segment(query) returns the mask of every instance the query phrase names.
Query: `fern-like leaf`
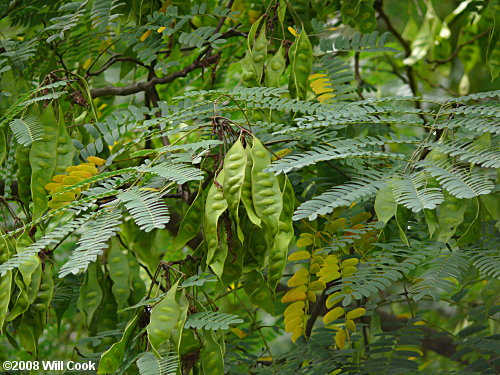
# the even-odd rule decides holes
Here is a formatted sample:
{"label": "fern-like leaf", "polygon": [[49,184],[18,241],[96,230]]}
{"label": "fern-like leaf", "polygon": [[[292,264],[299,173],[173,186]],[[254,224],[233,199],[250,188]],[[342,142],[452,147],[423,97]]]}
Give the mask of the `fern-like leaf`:
{"label": "fern-like leaf", "polygon": [[93,27],[101,32],[105,31],[106,27],[110,26],[111,22],[117,18],[120,14],[113,14],[113,11],[117,8],[125,4],[122,3],[117,3],[117,0],[94,0],[92,5],[91,14],[91,18],[93,23]]}
{"label": "fern-like leaf", "polygon": [[444,196],[439,188],[430,188],[426,187],[426,179],[424,173],[414,173],[410,175],[405,175],[400,179],[396,179],[392,180],[391,185],[396,202],[403,205],[414,212],[419,212],[425,209],[433,209],[439,205],[444,200]]}
{"label": "fern-like leaf", "polygon": [[120,207],[113,205],[107,208],[102,208],[107,211],[97,220],[93,224],[81,237],[78,242],[78,246],[73,252],[66,263],[62,266],[59,272],[59,277],[62,278],[71,273],[75,274],[86,269],[91,262],[95,261],[98,255],[102,254],[102,252],[107,246],[108,240],[116,234],[122,221],[122,215]]}
{"label": "fern-like leaf", "polygon": [[137,169],[143,172],[149,172],[160,176],[166,179],[174,181],[178,184],[183,184],[189,181],[196,180],[203,180],[203,173],[201,170],[185,164],[178,163],[174,163],[167,161],[150,167],[141,167]]}
{"label": "fern-like leaf", "polygon": [[300,205],[297,209],[294,214],[293,220],[298,220],[306,218],[310,220],[315,220],[318,215],[324,215],[329,213],[338,207],[349,206],[352,202],[365,197],[375,195],[379,189],[383,186],[384,182],[381,173],[370,173],[352,180],[342,185],[336,186],[330,189],[324,193]]}
{"label": "fern-like leaf", "polygon": [[424,167],[426,171],[436,178],[441,185],[451,194],[456,197],[462,199],[464,198],[469,199],[477,196],[489,194],[493,189],[493,183],[484,176],[480,171],[476,170],[469,172],[450,164],[446,161],[434,164],[434,163],[426,161],[421,161],[420,165]]}
{"label": "fern-like leaf", "polygon": [[10,123],[10,127],[18,143],[24,146],[29,146],[33,142],[40,140],[43,133],[43,128],[37,117],[33,116],[28,116],[22,119],[15,119]]}
{"label": "fern-like leaf", "polygon": [[201,329],[210,330],[229,329],[229,324],[236,324],[243,323],[243,320],[236,316],[237,315],[209,311],[207,312],[200,312],[190,315],[185,324],[185,328]]}
{"label": "fern-like leaf", "polygon": [[164,354],[158,359],[153,353],[149,352],[144,352],[138,359],[136,363],[139,370],[140,375],[176,375],[179,368],[179,360],[177,356],[168,354]]}
{"label": "fern-like leaf", "polygon": [[462,275],[469,265],[469,262],[465,254],[461,250],[457,250],[450,253],[444,253],[430,261],[427,265],[427,269],[423,274],[418,277],[417,281],[410,289],[414,299],[417,301],[430,294],[436,300],[440,300],[440,292],[449,292],[456,288],[459,281]]}
{"label": "fern-like leaf", "polygon": [[490,249],[486,249],[479,247],[475,248],[469,249],[464,250],[466,255],[470,260],[473,266],[485,275],[499,279],[500,279],[500,254],[499,250]]}
{"label": "fern-like leaf", "polygon": [[141,230],[148,232],[154,229],[164,229],[170,218],[168,209],[157,192],[148,190],[142,190],[138,188],[134,188],[118,195],[118,199],[122,201],[134,220]]}

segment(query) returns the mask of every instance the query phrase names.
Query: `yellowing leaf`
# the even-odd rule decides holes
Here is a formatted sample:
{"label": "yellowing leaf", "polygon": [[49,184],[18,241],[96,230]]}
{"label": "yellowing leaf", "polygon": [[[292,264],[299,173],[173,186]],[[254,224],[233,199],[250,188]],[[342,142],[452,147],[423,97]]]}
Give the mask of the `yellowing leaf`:
{"label": "yellowing leaf", "polygon": [[325,102],[329,99],[337,97],[336,96],[336,95],[332,93],[326,93],[317,97],[317,98],[320,103],[324,103]]}
{"label": "yellowing leaf", "polygon": [[70,176],[73,176],[78,178],[87,179],[92,177],[93,176],[91,173],[84,171],[83,171],[77,170],[79,171],[74,171],[70,172]]}
{"label": "yellowing leaf", "polygon": [[270,356],[266,356],[258,358],[257,362],[258,361],[263,362],[272,362],[272,357]]}
{"label": "yellowing leaf", "polygon": [[56,175],[52,177],[52,181],[56,182],[57,183],[62,182],[63,178],[67,176],[65,175]]}
{"label": "yellowing leaf", "polygon": [[297,310],[302,310],[305,306],[305,302],[303,301],[298,301],[291,304],[285,309],[284,314],[285,315],[289,314],[294,311]]}
{"label": "yellowing leaf", "polygon": [[315,264],[312,264],[310,268],[310,272],[311,274],[315,274],[320,271],[321,268],[319,264],[317,263],[313,263]]}
{"label": "yellowing leaf", "polygon": [[336,307],[328,312],[323,318],[323,322],[326,326],[327,325],[336,320],[343,315],[345,311],[344,310],[343,308],[339,306],[340,307]]}
{"label": "yellowing leaf", "polygon": [[297,339],[301,336],[302,336],[303,332],[303,326],[298,326],[294,328],[292,332],[292,336],[291,341],[295,343]]}
{"label": "yellowing leaf", "polygon": [[292,332],[295,328],[299,326],[303,326],[303,316],[296,316],[289,320],[288,323],[285,324],[285,329],[284,329],[286,333]]}
{"label": "yellowing leaf", "polygon": [[336,334],[335,338],[335,342],[338,348],[340,349],[344,349],[346,340],[346,331],[343,329],[339,329]]}
{"label": "yellowing leaf", "polygon": [[366,314],[366,310],[363,308],[357,308],[353,310],[348,312],[346,315],[346,319],[351,320],[358,318]]}
{"label": "yellowing leaf", "polygon": [[49,184],[45,185],[45,189],[48,191],[52,191],[57,189],[61,187],[62,185],[61,183],[57,183],[51,182],[53,183],[47,183]]}
{"label": "yellowing leaf", "polygon": [[317,280],[310,283],[308,289],[311,291],[318,291],[323,290],[326,288],[326,284],[321,280]]}
{"label": "yellowing leaf", "polygon": [[297,37],[298,35],[298,34],[294,28],[290,26],[289,25],[288,30],[293,36]]}
{"label": "yellowing leaf", "polygon": [[316,302],[316,294],[312,291],[308,291],[307,294],[307,298],[309,302],[314,303]]}
{"label": "yellowing leaf", "polygon": [[320,73],[317,73],[310,75],[308,79],[310,80],[314,80],[320,78],[327,77],[327,75],[325,74]]}
{"label": "yellowing leaf", "polygon": [[342,292],[335,292],[331,294],[330,294],[327,299],[326,302],[326,307],[330,309],[330,308],[334,306],[342,300],[341,293]]}
{"label": "yellowing leaf", "polygon": [[344,277],[348,277],[352,275],[356,272],[356,267],[354,266],[348,266],[342,269],[342,276]]}
{"label": "yellowing leaf", "polygon": [[245,332],[238,328],[231,327],[230,330],[236,335],[240,338],[244,338],[248,335]]}
{"label": "yellowing leaf", "polygon": [[93,58],[88,58],[84,63],[82,67],[82,68],[86,70],[87,69],[91,66],[93,60],[91,59]]}
{"label": "yellowing leaf", "polygon": [[105,164],[105,160],[101,158],[94,156],[90,156],[86,159],[90,162],[96,165],[101,166]]}
{"label": "yellowing leaf", "polygon": [[305,268],[303,267],[298,270],[295,273],[288,281],[287,285],[290,287],[293,287],[305,284],[308,282],[309,271]]}
{"label": "yellowing leaf", "polygon": [[297,240],[297,247],[306,247],[313,244],[313,238],[311,237],[302,237]]}
{"label": "yellowing leaf", "polygon": [[140,38],[139,40],[142,42],[144,42],[149,36],[152,32],[151,30],[147,30]]}
{"label": "yellowing leaf", "polygon": [[311,258],[311,255],[309,251],[304,250],[302,251],[298,251],[291,254],[288,258],[289,261],[295,261],[309,259]]}
{"label": "yellowing leaf", "polygon": [[304,311],[299,309],[297,310],[295,310],[288,314],[284,315],[285,317],[284,321],[286,326],[286,324],[287,324],[293,319],[297,317],[303,317],[304,315]]}
{"label": "yellowing leaf", "polygon": [[357,258],[348,258],[350,259],[343,260],[341,264],[341,267],[344,268],[350,266],[354,266],[358,264],[359,263],[359,259]]}
{"label": "yellowing leaf", "polygon": [[166,27],[161,27],[156,30],[158,31],[156,32],[161,33],[165,30],[166,30]]}
{"label": "yellowing leaf", "polygon": [[306,299],[306,295],[305,293],[307,289],[304,285],[303,285],[296,287],[286,292],[282,299],[281,298],[282,303],[288,303],[297,301],[304,300]]}
{"label": "yellowing leaf", "polygon": [[354,321],[352,320],[347,320],[346,323],[346,328],[351,331],[354,332],[356,331],[356,327]]}

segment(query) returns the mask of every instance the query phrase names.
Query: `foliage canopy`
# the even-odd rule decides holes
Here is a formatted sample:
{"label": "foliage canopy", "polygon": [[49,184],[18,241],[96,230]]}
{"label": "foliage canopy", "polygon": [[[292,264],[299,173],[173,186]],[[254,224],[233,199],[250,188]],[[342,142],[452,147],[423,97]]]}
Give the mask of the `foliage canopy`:
{"label": "foliage canopy", "polygon": [[206,0],[78,0],[0,0],[0,146],[2,219],[0,249],[0,360],[90,359],[98,362],[98,373],[121,374],[460,374],[498,374],[500,370],[499,301],[499,145],[500,1],[296,0],[292,1]]}

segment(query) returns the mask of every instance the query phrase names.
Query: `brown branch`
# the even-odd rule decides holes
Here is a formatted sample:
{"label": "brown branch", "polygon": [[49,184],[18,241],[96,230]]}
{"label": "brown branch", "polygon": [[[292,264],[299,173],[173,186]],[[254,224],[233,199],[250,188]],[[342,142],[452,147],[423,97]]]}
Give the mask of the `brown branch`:
{"label": "brown branch", "polygon": [[109,60],[97,71],[93,73],[89,72],[86,76],[86,78],[99,75],[109,68],[111,66],[117,62],[125,61],[129,61],[134,62],[134,63],[143,67],[148,68],[145,64],[140,61],[133,58],[127,57],[120,57],[114,56]]}
{"label": "brown branch", "polygon": [[462,48],[468,45],[473,43],[484,36],[488,34],[491,30],[491,28],[489,28],[478,34],[469,40],[457,46],[455,50],[451,53],[451,55],[446,58],[442,59],[431,60],[427,60],[428,63],[431,63],[436,65],[443,64],[450,62],[457,56]]}
{"label": "brown branch", "polygon": [[208,66],[216,61],[217,54],[211,55],[201,59],[201,54],[195,61],[179,71],[175,72],[163,77],[155,77],[145,82],[139,82],[135,84],[121,87],[113,86],[108,86],[100,88],[91,89],[91,96],[94,98],[112,95],[123,96],[135,94],[141,92],[148,91],[156,85],[169,83],[178,78],[187,76],[191,72],[197,69]]}

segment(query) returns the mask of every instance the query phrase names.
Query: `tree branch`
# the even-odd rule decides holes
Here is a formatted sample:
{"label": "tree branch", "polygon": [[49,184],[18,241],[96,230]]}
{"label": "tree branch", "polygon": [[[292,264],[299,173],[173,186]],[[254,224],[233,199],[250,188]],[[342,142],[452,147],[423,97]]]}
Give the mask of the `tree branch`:
{"label": "tree branch", "polygon": [[468,45],[473,43],[484,36],[488,34],[491,30],[491,28],[489,28],[478,34],[469,40],[457,46],[455,50],[451,53],[451,55],[446,58],[442,59],[431,60],[427,60],[428,63],[431,63],[436,65],[443,64],[450,62],[457,56],[462,48]]}

